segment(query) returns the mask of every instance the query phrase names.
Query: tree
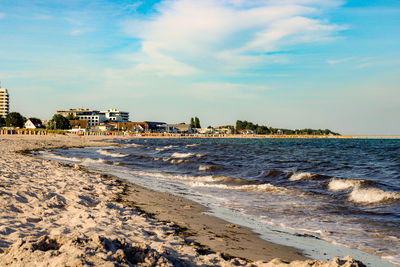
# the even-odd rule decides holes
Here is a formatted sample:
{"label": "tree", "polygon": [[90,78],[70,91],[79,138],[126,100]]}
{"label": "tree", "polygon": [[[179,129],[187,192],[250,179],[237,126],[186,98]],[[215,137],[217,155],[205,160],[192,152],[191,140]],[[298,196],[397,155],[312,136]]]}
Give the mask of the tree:
{"label": "tree", "polygon": [[190,122],[190,126],[191,128],[195,128],[195,123],[193,117],[192,117]]}
{"label": "tree", "polygon": [[6,122],[5,118],[1,117],[0,118],[0,127],[2,127],[6,126]]}
{"label": "tree", "polygon": [[78,116],[74,116],[72,113],[69,113],[66,117],[66,119],[71,120],[78,120],[79,119]]}
{"label": "tree", "polygon": [[52,119],[53,120],[49,121],[49,128],[52,129],[70,129],[70,124],[68,119],[63,116],[59,114],[55,114]]}
{"label": "tree", "polygon": [[200,121],[198,117],[195,117],[194,121],[194,125],[195,127],[193,128],[201,128],[200,123]]}
{"label": "tree", "polygon": [[16,127],[23,128],[24,124],[24,119],[20,113],[16,112],[12,112],[8,114],[5,120],[6,122],[6,126],[9,127]]}

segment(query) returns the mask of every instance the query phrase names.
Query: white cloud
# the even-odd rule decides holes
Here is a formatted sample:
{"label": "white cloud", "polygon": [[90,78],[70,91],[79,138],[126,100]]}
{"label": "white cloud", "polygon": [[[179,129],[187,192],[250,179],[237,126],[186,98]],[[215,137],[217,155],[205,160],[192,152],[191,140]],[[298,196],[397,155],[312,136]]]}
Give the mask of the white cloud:
{"label": "white cloud", "polygon": [[321,19],[324,10],[340,5],[342,1],[330,0],[285,0],[281,1],[261,0],[252,1],[236,0],[168,0],[156,5],[156,13],[150,17],[137,18],[124,23],[123,28],[126,33],[141,40],[142,49],[137,57],[141,59],[137,64],[138,70],[149,71],[153,70],[160,75],[191,75],[209,71],[213,73],[223,72],[228,69],[244,69],[268,63],[279,62],[278,56],[271,58],[264,54],[287,49],[296,44],[314,42],[328,41],[335,38],[335,33],[343,28]]}
{"label": "white cloud", "polygon": [[1,19],[5,18],[5,14],[0,12],[0,19]]}
{"label": "white cloud", "polygon": [[352,60],[353,58],[351,57],[347,57],[349,58],[336,59],[332,59],[325,61],[330,65],[334,65],[347,62]]}
{"label": "white cloud", "polygon": [[90,28],[76,28],[78,29],[74,29],[70,31],[70,35],[75,36],[77,36],[85,34],[91,32],[95,31],[94,30]]}

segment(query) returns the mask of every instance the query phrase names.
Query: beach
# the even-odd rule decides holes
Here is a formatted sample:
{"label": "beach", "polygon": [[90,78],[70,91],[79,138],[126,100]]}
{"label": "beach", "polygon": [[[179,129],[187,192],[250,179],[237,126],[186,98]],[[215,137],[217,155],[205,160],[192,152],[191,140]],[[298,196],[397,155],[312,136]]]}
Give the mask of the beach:
{"label": "beach", "polygon": [[204,213],[208,210],[203,206],[189,200],[166,193],[155,192],[130,183],[110,175],[105,175],[75,164],[66,164],[43,159],[28,155],[27,151],[53,148],[110,146],[109,137],[89,137],[50,135],[46,136],[1,136],[0,143],[0,266],[79,266],[84,265],[107,266],[275,266],[358,266],[356,262],[349,257],[344,260],[334,259],[329,263],[312,260],[308,260],[296,249],[268,242],[262,239],[245,227],[230,223]]}

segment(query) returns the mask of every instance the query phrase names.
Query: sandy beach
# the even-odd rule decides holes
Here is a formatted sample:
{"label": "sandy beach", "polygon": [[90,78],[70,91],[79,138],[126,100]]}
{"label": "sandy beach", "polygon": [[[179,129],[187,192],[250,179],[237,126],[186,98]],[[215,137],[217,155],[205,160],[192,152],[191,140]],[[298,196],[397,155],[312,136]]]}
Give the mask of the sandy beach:
{"label": "sandy beach", "polygon": [[295,249],[271,243],[261,239],[247,228],[232,224],[205,214],[206,208],[196,203],[170,194],[151,191],[107,175],[96,173],[81,166],[65,164],[38,158],[19,151],[49,148],[95,146],[111,146],[106,141],[110,137],[49,136],[0,136],[0,266],[80,266],[84,265],[105,266],[358,266],[357,262],[349,258],[343,260],[335,259],[330,263],[308,260]]}

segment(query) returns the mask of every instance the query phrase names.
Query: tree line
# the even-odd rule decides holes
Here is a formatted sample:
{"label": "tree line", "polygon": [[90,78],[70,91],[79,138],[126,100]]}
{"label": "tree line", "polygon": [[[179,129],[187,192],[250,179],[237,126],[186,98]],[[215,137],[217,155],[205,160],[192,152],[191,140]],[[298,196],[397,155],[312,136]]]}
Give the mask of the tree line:
{"label": "tree line", "polygon": [[[0,117],[0,127],[7,127],[24,128],[25,123],[28,119],[17,112],[11,112],[4,118],[5,117]],[[53,119],[48,122],[47,128],[50,129],[59,129],[63,130],[70,129],[71,127],[69,121],[69,120],[73,119],[77,119],[77,117],[75,117],[71,114],[66,117],[63,116],[59,114],[55,114],[52,118]],[[39,119],[34,117],[30,117],[29,120],[37,120],[42,121]]]}
{"label": "tree line", "polygon": [[312,129],[308,128],[304,129],[294,129],[296,130],[290,129],[278,128],[268,127],[264,125],[253,124],[252,122],[237,120],[236,123],[236,133],[238,133],[242,132],[246,130],[250,130],[257,134],[274,134],[297,135],[341,135],[328,129],[327,129],[321,130],[323,129]]}

